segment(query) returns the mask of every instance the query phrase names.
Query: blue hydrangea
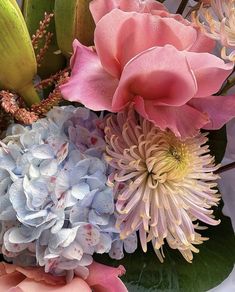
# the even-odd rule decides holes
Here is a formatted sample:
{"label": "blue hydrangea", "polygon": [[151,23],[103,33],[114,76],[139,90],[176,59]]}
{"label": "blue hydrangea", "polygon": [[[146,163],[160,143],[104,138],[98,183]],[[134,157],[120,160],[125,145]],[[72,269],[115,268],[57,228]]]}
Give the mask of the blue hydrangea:
{"label": "blue hydrangea", "polygon": [[40,119],[31,126],[11,125],[7,131],[6,138],[1,142],[0,155],[0,242],[1,250],[5,257],[18,264],[28,263],[45,267],[46,272],[61,274],[67,273],[70,277],[75,273],[86,277],[88,273],[87,266],[91,264],[93,253],[108,253],[113,257],[118,259],[123,257],[123,245],[127,252],[133,252],[137,246],[136,234],[131,236],[123,242],[119,239],[119,233],[115,226],[115,220],[113,189],[107,185],[107,176],[108,170],[103,158],[105,143],[102,128],[102,119],[98,118],[96,114],[84,108],[76,108],[72,106],[56,107],[48,113],[46,118]]}

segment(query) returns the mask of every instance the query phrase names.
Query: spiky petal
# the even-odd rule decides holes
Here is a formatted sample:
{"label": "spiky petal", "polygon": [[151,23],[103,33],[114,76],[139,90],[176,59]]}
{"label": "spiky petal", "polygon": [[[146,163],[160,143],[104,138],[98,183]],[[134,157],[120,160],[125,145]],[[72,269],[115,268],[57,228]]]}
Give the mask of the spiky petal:
{"label": "spiky petal", "polygon": [[[202,5],[196,14],[194,11],[193,16],[194,22],[201,27],[202,31],[208,36],[213,39],[220,41],[223,47],[221,53],[222,58],[227,59],[231,61],[235,60],[235,0],[212,0],[206,5]],[[226,49],[228,49],[231,51],[227,54]]]}
{"label": "spiky petal", "polygon": [[138,229],[143,250],[147,252],[147,242],[152,241],[153,246],[161,262],[164,256],[161,249],[166,241],[171,248],[179,250],[188,262],[192,261],[193,256],[192,252],[199,252],[193,244],[201,244],[205,239],[196,230],[202,228],[194,221],[199,220],[210,225],[216,225],[220,222],[213,218],[211,207],[217,205],[220,198],[215,189],[217,176],[213,173],[217,168],[214,164],[214,159],[209,153],[206,135],[200,133],[197,137],[181,140],[168,130],[164,132],[160,130],[150,122],[137,115],[133,110],[129,110],[107,118],[105,132],[107,145],[107,161],[114,168],[109,181],[114,184],[116,207],[118,213],[117,224],[121,231],[121,238],[125,238]]}

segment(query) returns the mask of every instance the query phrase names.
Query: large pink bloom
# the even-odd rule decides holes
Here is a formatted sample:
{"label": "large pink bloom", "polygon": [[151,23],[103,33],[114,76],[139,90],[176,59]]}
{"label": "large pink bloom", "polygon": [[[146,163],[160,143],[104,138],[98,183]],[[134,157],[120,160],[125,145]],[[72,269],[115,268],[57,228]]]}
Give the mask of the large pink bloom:
{"label": "large pink bloom", "polygon": [[89,292],[93,291],[98,292],[104,292],[108,291],[113,292],[128,292],[122,281],[118,277],[125,273],[125,269],[121,266],[114,268],[103,265],[102,264],[94,263],[89,267],[89,276],[86,280],[76,277],[69,283],[65,284],[65,279],[62,277],[57,277],[47,274],[40,268],[24,268],[4,263],[0,263],[0,292],[71,292],[75,292],[80,291],[85,292]]}
{"label": "large pink bloom", "polygon": [[[231,96],[224,97],[218,96],[213,96],[219,89],[232,70],[233,64],[226,64],[220,58],[208,53],[213,48],[213,43],[198,32],[195,28],[178,16],[173,16],[163,10],[151,10],[151,13],[125,12],[118,8],[111,7],[105,16],[103,10],[100,16],[95,16],[98,20],[95,32],[95,51],[82,45],[75,39],[74,44],[74,54],[71,60],[72,75],[69,82],[61,87],[62,94],[67,100],[80,102],[92,110],[108,110],[112,112],[118,112],[131,104],[143,116],[163,130],[169,128],[178,136],[194,136],[200,128],[218,129],[235,114],[235,98]],[[107,1],[107,3],[123,3],[119,1]],[[98,0],[93,3],[103,3]],[[137,2],[133,0],[132,4]]]}
{"label": "large pink bloom", "polygon": [[155,10],[162,11],[166,11],[166,9],[164,5],[160,3],[155,0],[146,0],[142,1],[138,0],[92,0],[90,4],[90,9],[95,22],[97,23],[104,15],[108,13],[112,10],[116,8],[129,12],[132,11],[140,12],[141,13],[150,12],[150,13]]}

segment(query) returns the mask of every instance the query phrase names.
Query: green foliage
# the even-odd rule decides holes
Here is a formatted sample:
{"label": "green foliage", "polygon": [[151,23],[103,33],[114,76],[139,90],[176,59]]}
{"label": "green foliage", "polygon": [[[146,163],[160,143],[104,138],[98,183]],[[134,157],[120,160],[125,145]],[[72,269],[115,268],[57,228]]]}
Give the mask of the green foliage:
{"label": "green foliage", "polygon": [[89,9],[89,4],[92,0],[55,0],[55,17],[56,31],[58,43],[60,49],[65,56],[70,57],[72,53],[72,43],[74,39],[78,39],[81,43],[87,46],[93,45],[94,41],[94,34],[95,24]]}
{"label": "green foliage", "polygon": [[203,244],[199,246],[200,252],[194,255],[194,259],[192,264],[187,263],[178,251],[171,250],[166,246],[164,249],[166,258],[162,265],[155,254],[151,249],[145,254],[140,249],[134,254],[126,255],[124,259],[117,262],[101,255],[97,259],[98,261],[117,266],[117,263],[124,265],[127,271],[126,275],[122,277],[130,292],[204,292],[218,285],[228,276],[232,269],[235,261],[235,239],[231,224],[229,219],[221,215],[222,219],[222,223],[218,226],[214,227],[209,227],[209,229],[204,231],[204,235],[211,238]]}
{"label": "green foliage", "polygon": [[225,151],[227,143],[226,130],[226,126],[224,126],[219,130],[209,131],[209,135],[208,136],[209,140],[209,144],[211,152],[212,155],[216,157],[215,158],[216,163],[220,163],[222,161]]}

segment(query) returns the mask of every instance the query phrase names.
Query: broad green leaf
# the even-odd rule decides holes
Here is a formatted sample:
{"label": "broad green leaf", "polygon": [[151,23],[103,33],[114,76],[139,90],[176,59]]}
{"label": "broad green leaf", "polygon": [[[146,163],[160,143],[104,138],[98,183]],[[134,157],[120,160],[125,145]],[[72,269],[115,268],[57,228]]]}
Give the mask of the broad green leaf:
{"label": "broad green leaf", "polygon": [[206,291],[220,284],[231,273],[235,260],[235,244],[234,235],[230,221],[227,217],[222,216],[222,222],[219,226],[213,227],[209,227],[209,229],[204,231],[204,235],[211,238],[210,240],[199,246],[200,252],[194,255],[194,259],[192,264],[187,263],[181,256],[179,252],[171,250],[165,246],[164,249],[166,258],[163,264],[159,262],[154,252],[150,250],[145,254],[140,250],[132,254],[126,255],[124,259],[120,261],[115,261],[101,255],[97,257],[97,261],[116,266],[121,263],[127,270],[126,275],[121,278],[128,287],[129,292],[200,292]]}
{"label": "broad green leaf", "polygon": [[89,9],[89,4],[92,0],[55,0],[55,21],[57,38],[59,47],[62,52],[65,56],[70,57],[72,53],[72,44],[74,39],[78,39],[81,43],[87,46],[93,45],[94,41],[94,34],[95,24]]}
{"label": "broad green leaf", "polygon": [[219,130],[217,130],[209,131],[208,139],[209,137],[209,142],[211,153],[215,158],[216,163],[220,163],[222,160],[223,159],[227,143],[226,130],[226,126],[224,126]]}

